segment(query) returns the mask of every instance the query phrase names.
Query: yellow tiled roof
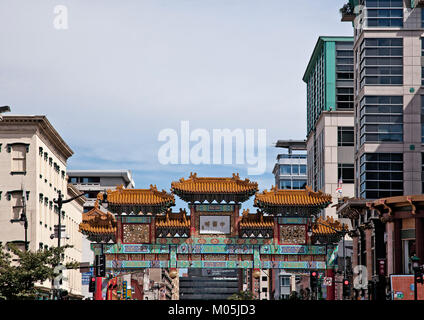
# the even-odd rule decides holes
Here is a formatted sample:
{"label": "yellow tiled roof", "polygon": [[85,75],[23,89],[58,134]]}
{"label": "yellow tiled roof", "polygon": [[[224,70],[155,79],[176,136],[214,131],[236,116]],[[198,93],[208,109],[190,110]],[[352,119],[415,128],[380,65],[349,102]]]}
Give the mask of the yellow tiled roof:
{"label": "yellow tiled roof", "polygon": [[243,215],[241,220],[240,221],[240,228],[273,228],[274,226],[274,218],[272,217],[264,217],[262,213],[261,212],[257,212],[257,214],[249,214],[249,209],[243,211]]}
{"label": "yellow tiled roof", "polygon": [[185,210],[180,210],[180,213],[173,213],[169,211],[163,216],[156,216],[156,222],[155,224],[157,228],[190,228],[191,223],[190,222],[190,218],[187,217],[187,214]]}
{"label": "yellow tiled roof", "polygon": [[[109,204],[134,205],[175,205],[175,198],[172,194],[168,193],[164,190],[158,191],[156,186],[151,185],[149,189],[124,189],[123,186],[118,186],[115,191],[107,190],[107,200]],[[98,199],[102,199],[103,194],[99,192]]]}
{"label": "yellow tiled roof", "polygon": [[115,217],[109,212],[106,213],[100,210],[98,206],[97,200],[93,209],[87,212],[82,214],[82,221],[79,226],[79,231],[84,234],[110,235],[115,234],[116,230],[116,225],[117,225]]}
{"label": "yellow tiled roof", "polygon": [[269,191],[266,190],[261,193],[257,193],[254,202],[255,205],[282,206],[317,206],[326,205],[330,204],[332,199],[331,195],[322,193],[321,191],[317,192],[312,191],[308,186],[306,189],[297,190],[281,189],[273,188]]}
{"label": "yellow tiled roof", "polygon": [[[323,217],[318,217],[315,224],[313,225],[312,230],[314,234],[322,235],[326,235],[337,234],[336,230],[341,232],[343,228],[341,223],[338,221],[333,219],[333,217],[327,217],[327,219],[321,218]],[[345,224],[344,228],[347,229],[347,227]]]}
{"label": "yellow tiled roof", "polygon": [[197,177],[196,173],[191,173],[189,179],[185,180],[186,179],[182,178],[177,182],[172,182],[171,186],[171,190],[175,192],[176,191],[190,193],[200,193],[204,194],[207,193],[214,194],[237,193],[249,193],[253,192],[258,191],[258,185],[256,182],[252,182],[248,179],[242,180],[240,179],[239,174],[233,174],[232,178],[214,177]]}

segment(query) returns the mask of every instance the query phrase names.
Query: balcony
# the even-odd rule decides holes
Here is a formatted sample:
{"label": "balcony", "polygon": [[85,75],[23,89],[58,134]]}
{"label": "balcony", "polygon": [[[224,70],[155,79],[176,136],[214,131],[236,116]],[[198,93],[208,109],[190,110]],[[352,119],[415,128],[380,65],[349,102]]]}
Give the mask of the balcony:
{"label": "balcony", "polygon": [[352,22],[354,21],[356,16],[354,12],[354,8],[352,4],[350,2],[346,4],[339,10],[342,16],[341,22]]}

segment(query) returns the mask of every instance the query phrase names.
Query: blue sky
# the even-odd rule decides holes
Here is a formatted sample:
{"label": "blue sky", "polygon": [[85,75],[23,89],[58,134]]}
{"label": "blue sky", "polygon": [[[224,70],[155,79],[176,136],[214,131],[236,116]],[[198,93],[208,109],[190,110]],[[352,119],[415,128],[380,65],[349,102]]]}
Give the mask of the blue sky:
{"label": "blue sky", "polygon": [[[86,0],[37,1],[29,0],[1,0],[0,5],[0,36],[2,47],[0,51],[0,105],[10,105],[14,114],[45,114],[76,154],[69,160],[68,169],[132,169],[137,188],[145,188],[154,183],[161,189],[170,189],[170,183],[195,171],[200,176],[230,176],[234,172],[258,182],[260,189],[270,188],[274,183],[272,171],[276,156],[283,150],[272,147],[278,139],[304,139],[306,134],[306,90],[302,77],[318,36],[353,35],[350,23],[341,23],[338,10],[346,1],[331,0],[313,1],[257,0],[141,0],[134,1]],[[211,132],[215,129],[267,129],[267,173],[257,176],[247,176],[247,165],[160,165],[157,154],[162,142],[157,141],[160,130],[171,128],[178,131],[182,120],[188,120],[192,129],[201,128]],[[68,10],[69,30],[58,30],[53,27],[55,5],[65,5]],[[185,205],[178,200],[177,207]]]}

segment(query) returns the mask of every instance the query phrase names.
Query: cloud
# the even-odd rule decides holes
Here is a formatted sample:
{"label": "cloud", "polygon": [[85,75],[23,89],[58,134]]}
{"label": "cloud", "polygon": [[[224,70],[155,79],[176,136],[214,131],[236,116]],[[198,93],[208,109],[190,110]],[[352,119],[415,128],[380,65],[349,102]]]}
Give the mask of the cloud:
{"label": "cloud", "polygon": [[[190,171],[199,171],[212,176],[246,170],[247,166],[161,166],[156,159],[160,144],[157,140],[158,133],[165,128],[178,129],[182,120],[189,120],[192,127],[205,129],[240,128],[267,129],[268,145],[279,139],[304,139],[306,132],[306,91],[302,77],[318,35],[352,35],[351,25],[341,23],[338,9],[345,2],[332,0],[317,1],[243,0],[155,0],[118,2],[109,0],[77,1],[64,0],[60,3],[69,8],[69,30],[59,31],[53,28],[54,8],[58,1],[3,0],[0,5],[0,36],[4,50],[0,50],[0,85],[2,89],[2,103],[11,106],[14,114],[45,114],[76,154],[69,161],[69,169],[132,169],[135,173],[136,185],[145,186],[156,182],[169,187],[170,179],[188,175]],[[267,174],[257,177],[265,187],[273,182],[272,168],[278,151],[268,147]]]}

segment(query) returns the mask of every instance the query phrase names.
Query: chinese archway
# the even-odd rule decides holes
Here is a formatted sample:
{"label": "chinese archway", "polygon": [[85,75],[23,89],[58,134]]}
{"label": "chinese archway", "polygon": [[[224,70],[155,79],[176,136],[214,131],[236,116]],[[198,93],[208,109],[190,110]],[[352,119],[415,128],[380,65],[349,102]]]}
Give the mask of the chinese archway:
{"label": "chinese archway", "polygon": [[[116,190],[98,194],[97,206],[91,211],[83,214],[83,220],[79,230],[91,240],[99,243],[92,244],[92,250],[97,254],[105,253],[107,270],[117,272],[129,272],[142,268],[206,268],[283,269],[300,272],[333,270],[334,266],[329,259],[336,244],[340,239],[335,230],[341,230],[341,225],[329,219],[325,220],[320,217],[320,212],[331,203],[331,196],[320,192],[315,192],[308,188],[300,190],[282,190],[275,188],[258,193],[258,184],[247,179],[243,180],[236,174],[229,178],[200,177],[192,173],[188,179],[183,178],[171,184],[171,193],[160,191],[153,185],[148,189],[125,189],[119,186]],[[175,205],[175,195],[188,203],[189,213],[181,209],[177,212],[172,212],[170,208]],[[253,214],[246,210],[242,210],[242,204],[254,195],[254,205],[258,210]],[[312,230],[312,236],[308,238],[308,230]],[[113,243],[104,244],[112,239]]]}

